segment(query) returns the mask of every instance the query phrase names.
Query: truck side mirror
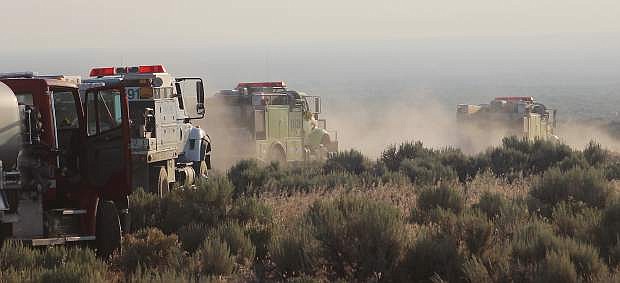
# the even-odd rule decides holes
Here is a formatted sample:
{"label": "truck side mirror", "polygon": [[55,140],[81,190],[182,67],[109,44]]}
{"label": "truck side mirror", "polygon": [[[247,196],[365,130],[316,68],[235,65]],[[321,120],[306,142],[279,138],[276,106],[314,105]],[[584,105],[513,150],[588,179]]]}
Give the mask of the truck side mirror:
{"label": "truck side mirror", "polygon": [[204,115],[205,111],[204,99],[205,99],[203,80],[198,80],[197,82],[196,80],[196,85],[197,101],[196,110],[198,114]]}
{"label": "truck side mirror", "polygon": [[180,108],[184,110],[188,117],[188,119],[202,119],[205,114],[205,98],[204,81],[198,77],[179,77],[175,78],[177,93],[179,97]]}
{"label": "truck side mirror", "polygon": [[320,114],[321,112],[321,108],[320,97],[314,97],[314,105],[315,103],[314,108],[315,114]]}

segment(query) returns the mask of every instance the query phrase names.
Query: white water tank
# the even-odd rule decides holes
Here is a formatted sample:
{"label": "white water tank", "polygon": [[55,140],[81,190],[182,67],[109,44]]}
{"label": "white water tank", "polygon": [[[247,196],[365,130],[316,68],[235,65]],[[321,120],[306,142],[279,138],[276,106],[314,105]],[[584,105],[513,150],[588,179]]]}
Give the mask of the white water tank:
{"label": "white water tank", "polygon": [[22,131],[22,125],[19,108],[16,96],[8,86],[1,82],[0,83],[0,160],[2,161],[4,169],[13,168],[17,160],[17,157],[22,145],[22,139],[21,135]]}

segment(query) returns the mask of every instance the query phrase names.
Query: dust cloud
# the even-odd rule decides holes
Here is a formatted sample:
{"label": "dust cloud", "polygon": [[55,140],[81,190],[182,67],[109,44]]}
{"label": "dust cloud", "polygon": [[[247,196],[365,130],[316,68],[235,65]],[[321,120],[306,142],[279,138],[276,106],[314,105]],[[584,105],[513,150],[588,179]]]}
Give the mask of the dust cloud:
{"label": "dust cloud", "polygon": [[[372,98],[362,98],[354,100],[344,101],[330,105],[330,112],[323,116],[328,118],[327,123],[331,129],[337,131],[341,150],[355,149],[360,151],[371,158],[379,157],[382,151],[390,144],[399,144],[406,141],[422,141],[425,146],[435,148],[452,147],[459,148],[467,154],[474,154],[483,151],[492,146],[500,145],[503,137],[510,136],[515,134],[504,126],[487,123],[488,127],[480,128],[470,124],[459,124],[456,117],[456,105],[447,105],[434,98],[432,94],[418,93],[413,95],[407,96]],[[591,140],[599,143],[602,147],[615,152],[620,152],[620,141],[609,134],[603,126],[584,122],[565,122],[558,123],[559,127],[555,132],[562,142],[574,149],[583,150]]]}
{"label": "dust cloud", "polygon": [[578,122],[567,122],[561,125],[557,131],[561,141],[575,149],[582,149],[586,147],[590,141],[598,142],[602,147],[614,152],[620,152],[620,141],[612,136],[600,125],[584,122]]}
{"label": "dust cloud", "polygon": [[[410,141],[422,141],[425,146],[434,148],[455,147],[468,154],[474,154],[500,144],[503,137],[511,135],[503,126],[479,128],[458,123],[456,116],[456,105],[449,105],[441,102],[428,93],[417,93],[405,96],[361,97],[353,99],[338,99],[324,100],[324,112],[320,117],[325,119],[328,130],[337,132],[340,150],[356,149],[372,159],[377,158],[390,145]],[[226,106],[212,99],[207,99],[207,119],[203,123],[211,137],[213,146],[212,161],[216,170],[225,170],[241,159],[253,157],[254,143],[251,142],[252,135],[239,125],[240,110]],[[582,149],[592,140],[600,143],[603,147],[616,152],[620,152],[620,142],[609,134],[601,126],[575,122],[561,123],[556,133],[560,140],[575,149]]]}
{"label": "dust cloud", "polygon": [[253,141],[253,134],[244,125],[244,121],[250,117],[244,117],[240,106],[234,106],[217,96],[209,96],[206,101],[207,108],[206,113],[206,119],[201,120],[201,127],[206,128],[211,140],[212,147],[211,158],[213,167],[216,171],[223,172],[240,160],[254,157],[255,144]]}
{"label": "dust cloud", "polygon": [[456,121],[456,105],[449,107],[433,98],[431,94],[419,93],[408,96],[369,98],[362,98],[329,105],[329,113],[326,112],[327,124],[330,129],[338,132],[339,149],[355,149],[360,151],[371,158],[377,158],[389,144],[399,144],[406,141],[421,141],[427,146],[432,148],[457,147],[468,153],[478,152],[494,144],[499,144],[504,133],[497,131],[492,133],[487,129],[468,129],[466,135]]}

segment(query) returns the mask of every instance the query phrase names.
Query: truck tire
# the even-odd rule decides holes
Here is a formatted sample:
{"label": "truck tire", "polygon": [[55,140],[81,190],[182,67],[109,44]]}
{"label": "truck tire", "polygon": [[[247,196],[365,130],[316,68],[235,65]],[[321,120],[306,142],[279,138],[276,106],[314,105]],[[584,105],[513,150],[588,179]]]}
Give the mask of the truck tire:
{"label": "truck tire", "polygon": [[170,184],[168,180],[168,176],[166,168],[162,166],[163,167],[154,167],[151,172],[150,183],[150,191],[155,194],[161,197],[169,192],[170,188]]}
{"label": "truck tire", "polygon": [[208,176],[208,167],[205,161],[201,161],[199,165],[199,169],[197,172],[199,178],[207,178]]}
{"label": "truck tire", "polygon": [[286,166],[286,158],[283,149],[282,149],[278,147],[273,147],[270,151],[268,158],[268,162],[271,163],[275,162],[279,164],[281,166]]}
{"label": "truck tire", "polygon": [[118,212],[113,201],[100,201],[97,209],[96,228],[96,237],[95,242],[97,255],[106,259],[110,257],[116,250],[120,251],[121,247],[121,226]]}

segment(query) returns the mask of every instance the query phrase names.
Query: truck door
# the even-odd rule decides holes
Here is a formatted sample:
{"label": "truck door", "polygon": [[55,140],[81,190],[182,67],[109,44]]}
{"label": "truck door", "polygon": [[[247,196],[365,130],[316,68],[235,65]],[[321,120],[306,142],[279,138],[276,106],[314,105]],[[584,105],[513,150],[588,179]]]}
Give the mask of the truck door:
{"label": "truck door", "polygon": [[124,91],[116,89],[95,89],[87,91],[84,97],[84,107],[86,119],[86,141],[84,155],[86,159],[85,175],[89,184],[102,191],[103,196],[115,197],[130,193],[130,169],[128,101]]}

